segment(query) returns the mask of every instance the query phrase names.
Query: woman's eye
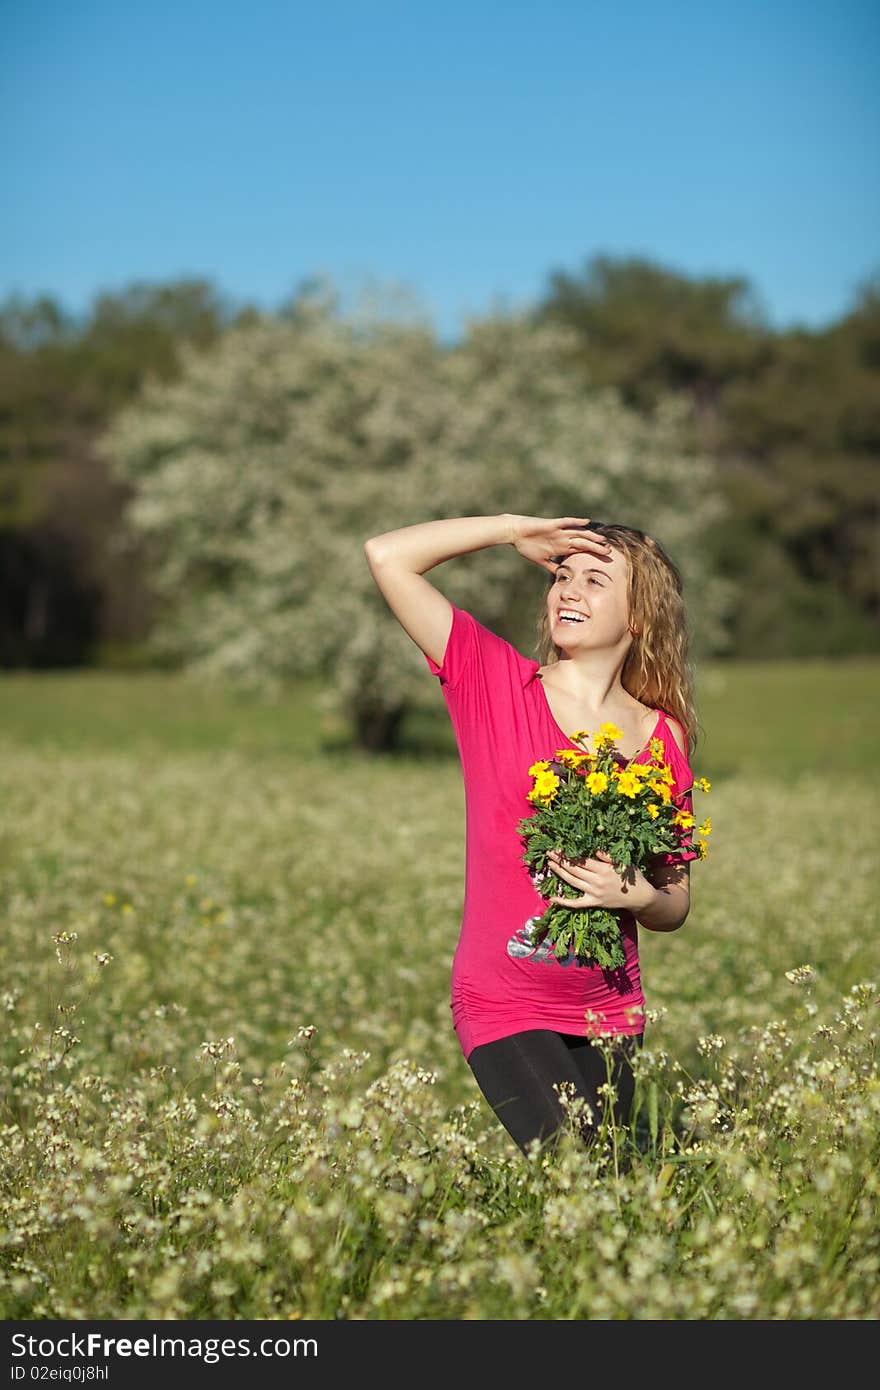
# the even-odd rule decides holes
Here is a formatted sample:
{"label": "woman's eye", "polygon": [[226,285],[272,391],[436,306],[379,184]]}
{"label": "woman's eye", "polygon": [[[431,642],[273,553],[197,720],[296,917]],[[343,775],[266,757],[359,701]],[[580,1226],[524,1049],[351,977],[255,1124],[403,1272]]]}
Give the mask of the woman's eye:
{"label": "woman's eye", "polygon": [[[588,576],[588,582],[602,588],[606,587],[604,583],[598,576]],[[561,574],[557,571],[555,578],[555,583],[563,583],[570,580],[569,574]]]}

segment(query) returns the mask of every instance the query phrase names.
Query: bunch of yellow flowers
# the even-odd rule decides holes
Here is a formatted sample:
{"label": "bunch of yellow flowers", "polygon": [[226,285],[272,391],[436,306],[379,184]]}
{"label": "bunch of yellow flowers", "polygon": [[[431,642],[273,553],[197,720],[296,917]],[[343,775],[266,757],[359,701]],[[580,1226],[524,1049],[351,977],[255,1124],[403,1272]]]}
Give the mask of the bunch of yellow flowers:
{"label": "bunch of yellow flowers", "polygon": [[[552,759],[541,759],[528,768],[533,784],[526,797],[536,807],[531,816],[519,821],[518,829],[527,844],[524,859],[541,896],[576,896],[576,890],[559,878],[548,865],[548,851],[559,850],[571,861],[593,856],[598,849],[608,852],[619,872],[632,865],[644,870],[652,854],[692,848],[704,859],[711,823],[708,817],[699,827],[696,845],[688,835],[696,823],[691,812],[676,805],[672,790],[675,779],[660,738],[652,738],[649,744],[650,761],[622,764],[614,742],[623,734],[613,723],[604,723],[592,737],[593,750],[557,749]],[[534,928],[534,936],[542,937],[548,929],[561,960],[572,944],[580,960],[612,968],[624,963],[618,913],[604,908],[573,909],[552,903]],[[571,734],[571,743],[584,743],[590,736],[582,729]],[[703,777],[693,783],[702,791],[709,791],[710,783]]]}
{"label": "bunch of yellow flowers", "polygon": [[[671,767],[663,761],[664,751],[662,740],[654,738],[648,743],[653,763],[631,762],[624,767],[614,763],[610,774],[617,792],[633,800],[647,787],[660,801],[646,801],[647,815],[654,820],[660,813],[660,805],[671,801],[671,788],[675,780]],[[526,798],[538,805],[551,806],[561,784],[561,777],[552,770],[550,760],[539,760],[527,770],[535,781]],[[581,772],[594,761],[594,753],[567,748],[555,750],[554,761],[571,771]],[[597,754],[622,737],[622,732],[612,723],[606,721],[592,737]],[[584,780],[590,794],[597,795],[607,790],[609,783],[609,772],[592,770],[584,773]],[[707,817],[697,830],[699,857],[704,858],[707,851],[706,837],[711,833],[711,819]],[[682,811],[674,814],[673,823],[684,829],[691,829],[696,823],[693,814]],[[707,793],[712,785],[704,776],[694,781],[694,786]],[[577,730],[569,736],[573,743],[589,738],[587,731]]]}

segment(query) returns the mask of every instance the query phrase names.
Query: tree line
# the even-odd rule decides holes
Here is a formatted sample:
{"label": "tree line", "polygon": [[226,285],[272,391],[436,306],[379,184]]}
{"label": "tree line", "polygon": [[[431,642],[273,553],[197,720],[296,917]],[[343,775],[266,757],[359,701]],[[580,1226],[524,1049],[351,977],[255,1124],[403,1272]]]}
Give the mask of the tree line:
{"label": "tree line", "polygon": [[[53,298],[8,299],[0,311],[0,666],[41,667],[140,660],[202,666],[240,677],[262,664],[268,681],[298,674],[309,664],[284,653],[299,620],[319,669],[345,625],[324,636],[307,615],[325,586],[314,557],[301,554],[301,528],[329,522],[337,560],[369,529],[471,511],[593,512],[654,529],[690,573],[700,650],[735,657],[829,656],[880,650],[877,464],[880,440],[880,280],[863,285],[848,313],[826,330],[768,328],[746,280],[687,277],[647,261],[596,257],[578,273],[552,272],[540,300],[528,312],[472,319],[459,343],[442,345],[429,325],[377,320],[367,325],[343,314],[331,286],[306,281],[277,311],[230,303],[207,280],[142,285],[98,296],[86,317],[75,321]],[[528,579],[486,558],[464,587],[501,629],[517,636]],[[366,647],[360,671],[364,729],[396,718],[381,690],[390,677],[403,692],[415,673],[401,649],[388,671]],[[366,592],[349,605],[353,621],[372,611]],[[276,658],[259,648],[284,633]]]}

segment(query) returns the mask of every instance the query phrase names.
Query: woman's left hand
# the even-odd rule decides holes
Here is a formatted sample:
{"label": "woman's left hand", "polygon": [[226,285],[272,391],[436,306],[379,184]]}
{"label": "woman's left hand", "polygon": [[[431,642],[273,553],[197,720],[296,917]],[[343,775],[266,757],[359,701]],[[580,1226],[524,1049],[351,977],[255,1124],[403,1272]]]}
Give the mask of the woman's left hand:
{"label": "woman's left hand", "polygon": [[556,851],[550,851],[547,856],[549,867],[564,881],[581,890],[579,897],[550,897],[549,903],[571,908],[603,907],[611,909],[627,909],[632,912],[642,911],[653,899],[656,890],[642,872],[632,865],[621,873],[614,868],[610,855],[603,851],[597,851],[595,857],[577,861],[569,860]]}

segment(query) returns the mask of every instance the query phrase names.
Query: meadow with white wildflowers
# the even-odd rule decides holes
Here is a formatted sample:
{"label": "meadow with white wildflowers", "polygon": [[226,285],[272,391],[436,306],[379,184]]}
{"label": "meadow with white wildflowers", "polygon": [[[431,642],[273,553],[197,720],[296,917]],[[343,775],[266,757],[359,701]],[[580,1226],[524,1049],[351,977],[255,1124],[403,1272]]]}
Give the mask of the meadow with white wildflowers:
{"label": "meadow with white wildflowers", "polygon": [[[880,949],[876,926],[876,756],[867,714],[876,698],[876,668],[862,667],[864,719],[837,724],[841,749],[793,744],[786,710],[799,697],[796,667],[770,724],[790,763],[736,764],[732,750],[694,768],[712,777],[712,853],[692,866],[692,915],[678,934],[640,934],[649,1017],[638,1072],[634,1134],[591,1156],[567,1139],[553,1156],[523,1158],[481,1097],[452,1032],[447,982],[461,914],[464,831],[460,769],[453,755],[373,757],[319,744],[316,716],[301,713],[287,732],[246,708],[193,720],[193,737],[168,731],[169,708],[196,708],[170,677],[145,704],[143,677],[3,681],[0,775],[3,926],[0,957],[0,1315],[5,1319],[422,1319],[848,1319],[880,1316],[878,1189]],[[703,718],[710,732],[743,703],[734,671]],[[107,717],[89,720],[75,703],[101,693]],[[54,730],[32,712],[48,690],[57,712]]]}

